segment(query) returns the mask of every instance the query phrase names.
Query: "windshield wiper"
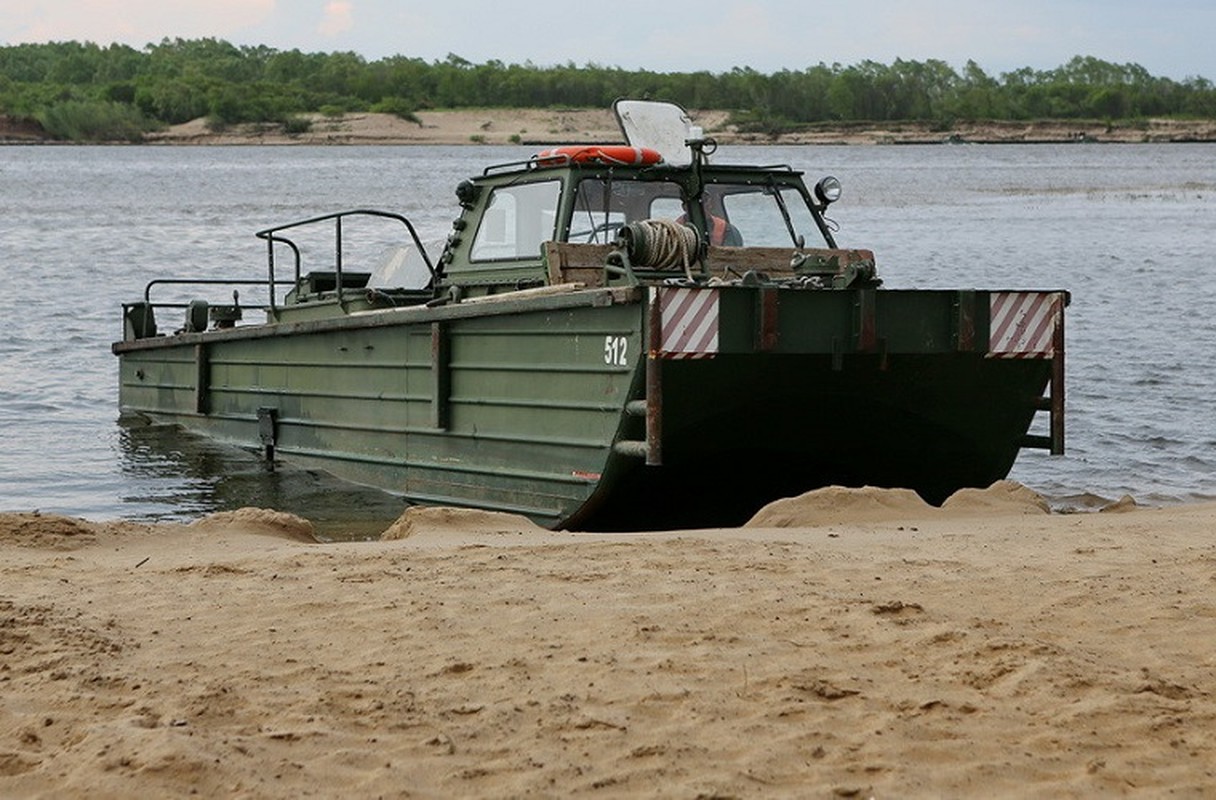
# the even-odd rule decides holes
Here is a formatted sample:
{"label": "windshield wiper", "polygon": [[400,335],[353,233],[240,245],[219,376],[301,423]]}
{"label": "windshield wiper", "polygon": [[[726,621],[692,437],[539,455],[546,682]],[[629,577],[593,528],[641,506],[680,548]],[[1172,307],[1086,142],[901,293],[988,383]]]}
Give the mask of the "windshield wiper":
{"label": "windshield wiper", "polygon": [[780,212],[786,226],[787,230],[791,237],[791,241],[795,247],[802,248],[805,243],[805,239],[799,236],[795,230],[789,210],[780,191],[770,174],[768,190],[773,193]]}

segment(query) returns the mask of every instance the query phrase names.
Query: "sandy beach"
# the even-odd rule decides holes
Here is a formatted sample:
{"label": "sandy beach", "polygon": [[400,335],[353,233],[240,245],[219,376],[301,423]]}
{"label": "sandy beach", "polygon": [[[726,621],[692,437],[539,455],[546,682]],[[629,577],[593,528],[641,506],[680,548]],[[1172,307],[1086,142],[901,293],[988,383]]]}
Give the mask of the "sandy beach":
{"label": "sandy beach", "polygon": [[612,535],[547,532],[520,518],[451,509],[410,509],[376,541],[317,543],[310,522],[271,510],[243,509],[179,526],[90,521],[29,512],[0,514],[0,797],[728,797],[1208,796],[1216,782],[1216,703],[1210,679],[1216,666],[1216,504],[1145,510],[1126,500],[1102,512],[1051,515],[1040,498],[1017,484],[1002,483],[931,508],[906,491],[831,488],[773,504],[739,529]]}
{"label": "sandy beach", "polygon": [[[215,129],[201,118],[146,134],[145,144],[229,145],[455,145],[502,144],[545,145],[622,142],[623,137],[610,109],[501,109],[420,110],[413,122],[390,114],[357,112],[332,117],[316,113],[295,115],[309,123],[305,131],[287,134],[282,124],[244,124]],[[780,144],[867,145],[969,143],[1000,144],[1096,142],[1127,143],[1216,142],[1216,120],[1149,119],[1123,123],[1096,121],[966,121],[947,126],[933,122],[851,123],[827,123],[796,132],[777,135],[741,130],[731,122],[730,112],[721,110],[690,110],[690,117],[720,144]],[[0,114],[0,144],[37,144],[51,141],[37,123]]]}
{"label": "sandy beach", "polygon": [[[354,113],[335,118],[314,114],[305,116],[312,122],[309,132],[289,135],[278,126],[236,126],[223,131],[211,131],[201,119],[148,136],[150,143],[175,144],[513,144],[548,145],[590,142],[602,143],[624,141],[610,109],[477,109],[419,111],[417,124],[388,114]],[[852,144],[1029,143],[1105,142],[1116,143],[1216,141],[1216,120],[1148,120],[1132,125],[1110,125],[1100,121],[962,122],[946,129],[932,123],[835,124],[778,136],[742,131],[730,123],[730,113],[719,110],[689,111],[693,119],[721,144]]]}

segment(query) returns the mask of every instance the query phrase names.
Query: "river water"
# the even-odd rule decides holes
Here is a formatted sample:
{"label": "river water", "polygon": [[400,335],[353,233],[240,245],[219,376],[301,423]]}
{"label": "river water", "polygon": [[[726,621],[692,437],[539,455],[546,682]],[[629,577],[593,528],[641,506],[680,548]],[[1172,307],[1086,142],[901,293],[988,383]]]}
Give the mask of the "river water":
{"label": "river water", "polygon": [[[443,239],[455,214],[454,185],[487,165],[526,158],[530,147],[263,147],[0,147],[0,511],[36,510],[101,519],[188,519],[249,504],[295,511],[324,525],[391,519],[403,508],[400,499],[297,469],[266,473],[254,455],[163,428],[119,424],[115,360],[108,346],[121,335],[120,303],[135,300],[152,277],[263,277],[266,251],[253,230],[346,208],[380,208],[406,214],[425,240]],[[1161,505],[1216,497],[1216,145],[1069,145],[1054,146],[722,147],[718,159],[804,168],[810,179],[832,173],[844,182],[845,196],[832,210],[841,245],[874,249],[887,287],[1064,289],[1073,293],[1067,316],[1067,456],[1024,450],[1011,475],[1064,507],[1084,505],[1087,495]]]}

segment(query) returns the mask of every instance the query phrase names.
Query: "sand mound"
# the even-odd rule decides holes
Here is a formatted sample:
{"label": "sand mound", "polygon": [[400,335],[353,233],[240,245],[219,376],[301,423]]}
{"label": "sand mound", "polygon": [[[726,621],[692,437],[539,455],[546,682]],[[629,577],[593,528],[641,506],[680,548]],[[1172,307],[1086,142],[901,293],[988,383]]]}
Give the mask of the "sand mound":
{"label": "sand mound", "polygon": [[266,509],[247,507],[235,511],[214,513],[192,523],[189,527],[197,530],[247,533],[267,535],[299,541],[316,542],[314,527],[310,521],[289,513]]}
{"label": "sand mound", "polygon": [[1015,481],[1003,480],[994,483],[986,489],[965,488],[954,493],[942,504],[942,511],[958,515],[981,514],[1045,514],[1050,513],[1049,505],[1043,497],[1032,490]]}
{"label": "sand mound", "polygon": [[83,520],[55,515],[45,515],[36,512],[0,513],[0,542],[29,547],[56,549],[74,549],[92,543],[96,537],[96,525]]}
{"label": "sand mound", "polygon": [[906,520],[920,518],[933,514],[935,510],[914,492],[907,489],[886,489],[873,487],[849,488],[832,486],[814,490],[799,496],[775,501],[762,508],[744,527],[812,527],[830,524],[843,524]]}
{"label": "sand mound", "polygon": [[795,497],[778,500],[762,508],[744,527],[767,528],[812,527],[832,524],[852,524],[926,519],[941,515],[960,516],[978,515],[991,516],[1049,514],[1051,509],[1045,499],[1034,491],[1015,481],[1001,480],[984,489],[969,488],[960,490],[947,499],[940,509],[931,506],[911,490],[903,489],[825,487]]}
{"label": "sand mound", "polygon": [[1098,512],[1109,513],[1124,513],[1137,510],[1139,507],[1134,498],[1129,495],[1124,495],[1119,500],[1108,503],[1100,508]]}
{"label": "sand mound", "polygon": [[380,537],[382,541],[401,540],[423,533],[427,534],[458,533],[463,536],[471,534],[475,536],[492,533],[543,533],[544,529],[522,516],[479,510],[444,507],[425,507],[415,506],[407,509]]}

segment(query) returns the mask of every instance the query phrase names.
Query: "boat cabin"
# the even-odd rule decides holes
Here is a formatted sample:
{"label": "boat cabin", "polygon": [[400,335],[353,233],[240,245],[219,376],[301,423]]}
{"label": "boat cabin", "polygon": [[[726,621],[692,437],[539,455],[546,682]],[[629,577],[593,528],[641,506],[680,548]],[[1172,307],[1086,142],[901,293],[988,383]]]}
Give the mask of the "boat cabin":
{"label": "boat cabin", "polygon": [[[802,174],[786,166],[751,167],[710,165],[711,140],[702,138],[687,143],[694,156],[688,164],[670,163],[653,149],[629,146],[574,146],[544,151],[523,162],[490,167],[480,177],[460,183],[457,192],[462,210],[440,262],[438,285],[443,291],[458,287],[465,297],[564,282],[561,266],[570,267],[570,256],[577,254],[580,283],[596,283],[596,277],[585,271],[603,267],[609,250],[644,235],[656,247],[685,247],[680,258],[662,258],[653,253],[630,271],[615,273],[624,280],[645,278],[682,279],[692,283],[736,279],[759,265],[784,271],[799,252],[837,250],[823,212],[840,191],[833,178],[820,182],[813,194],[803,182]],[[754,257],[730,250],[747,247]]]}

